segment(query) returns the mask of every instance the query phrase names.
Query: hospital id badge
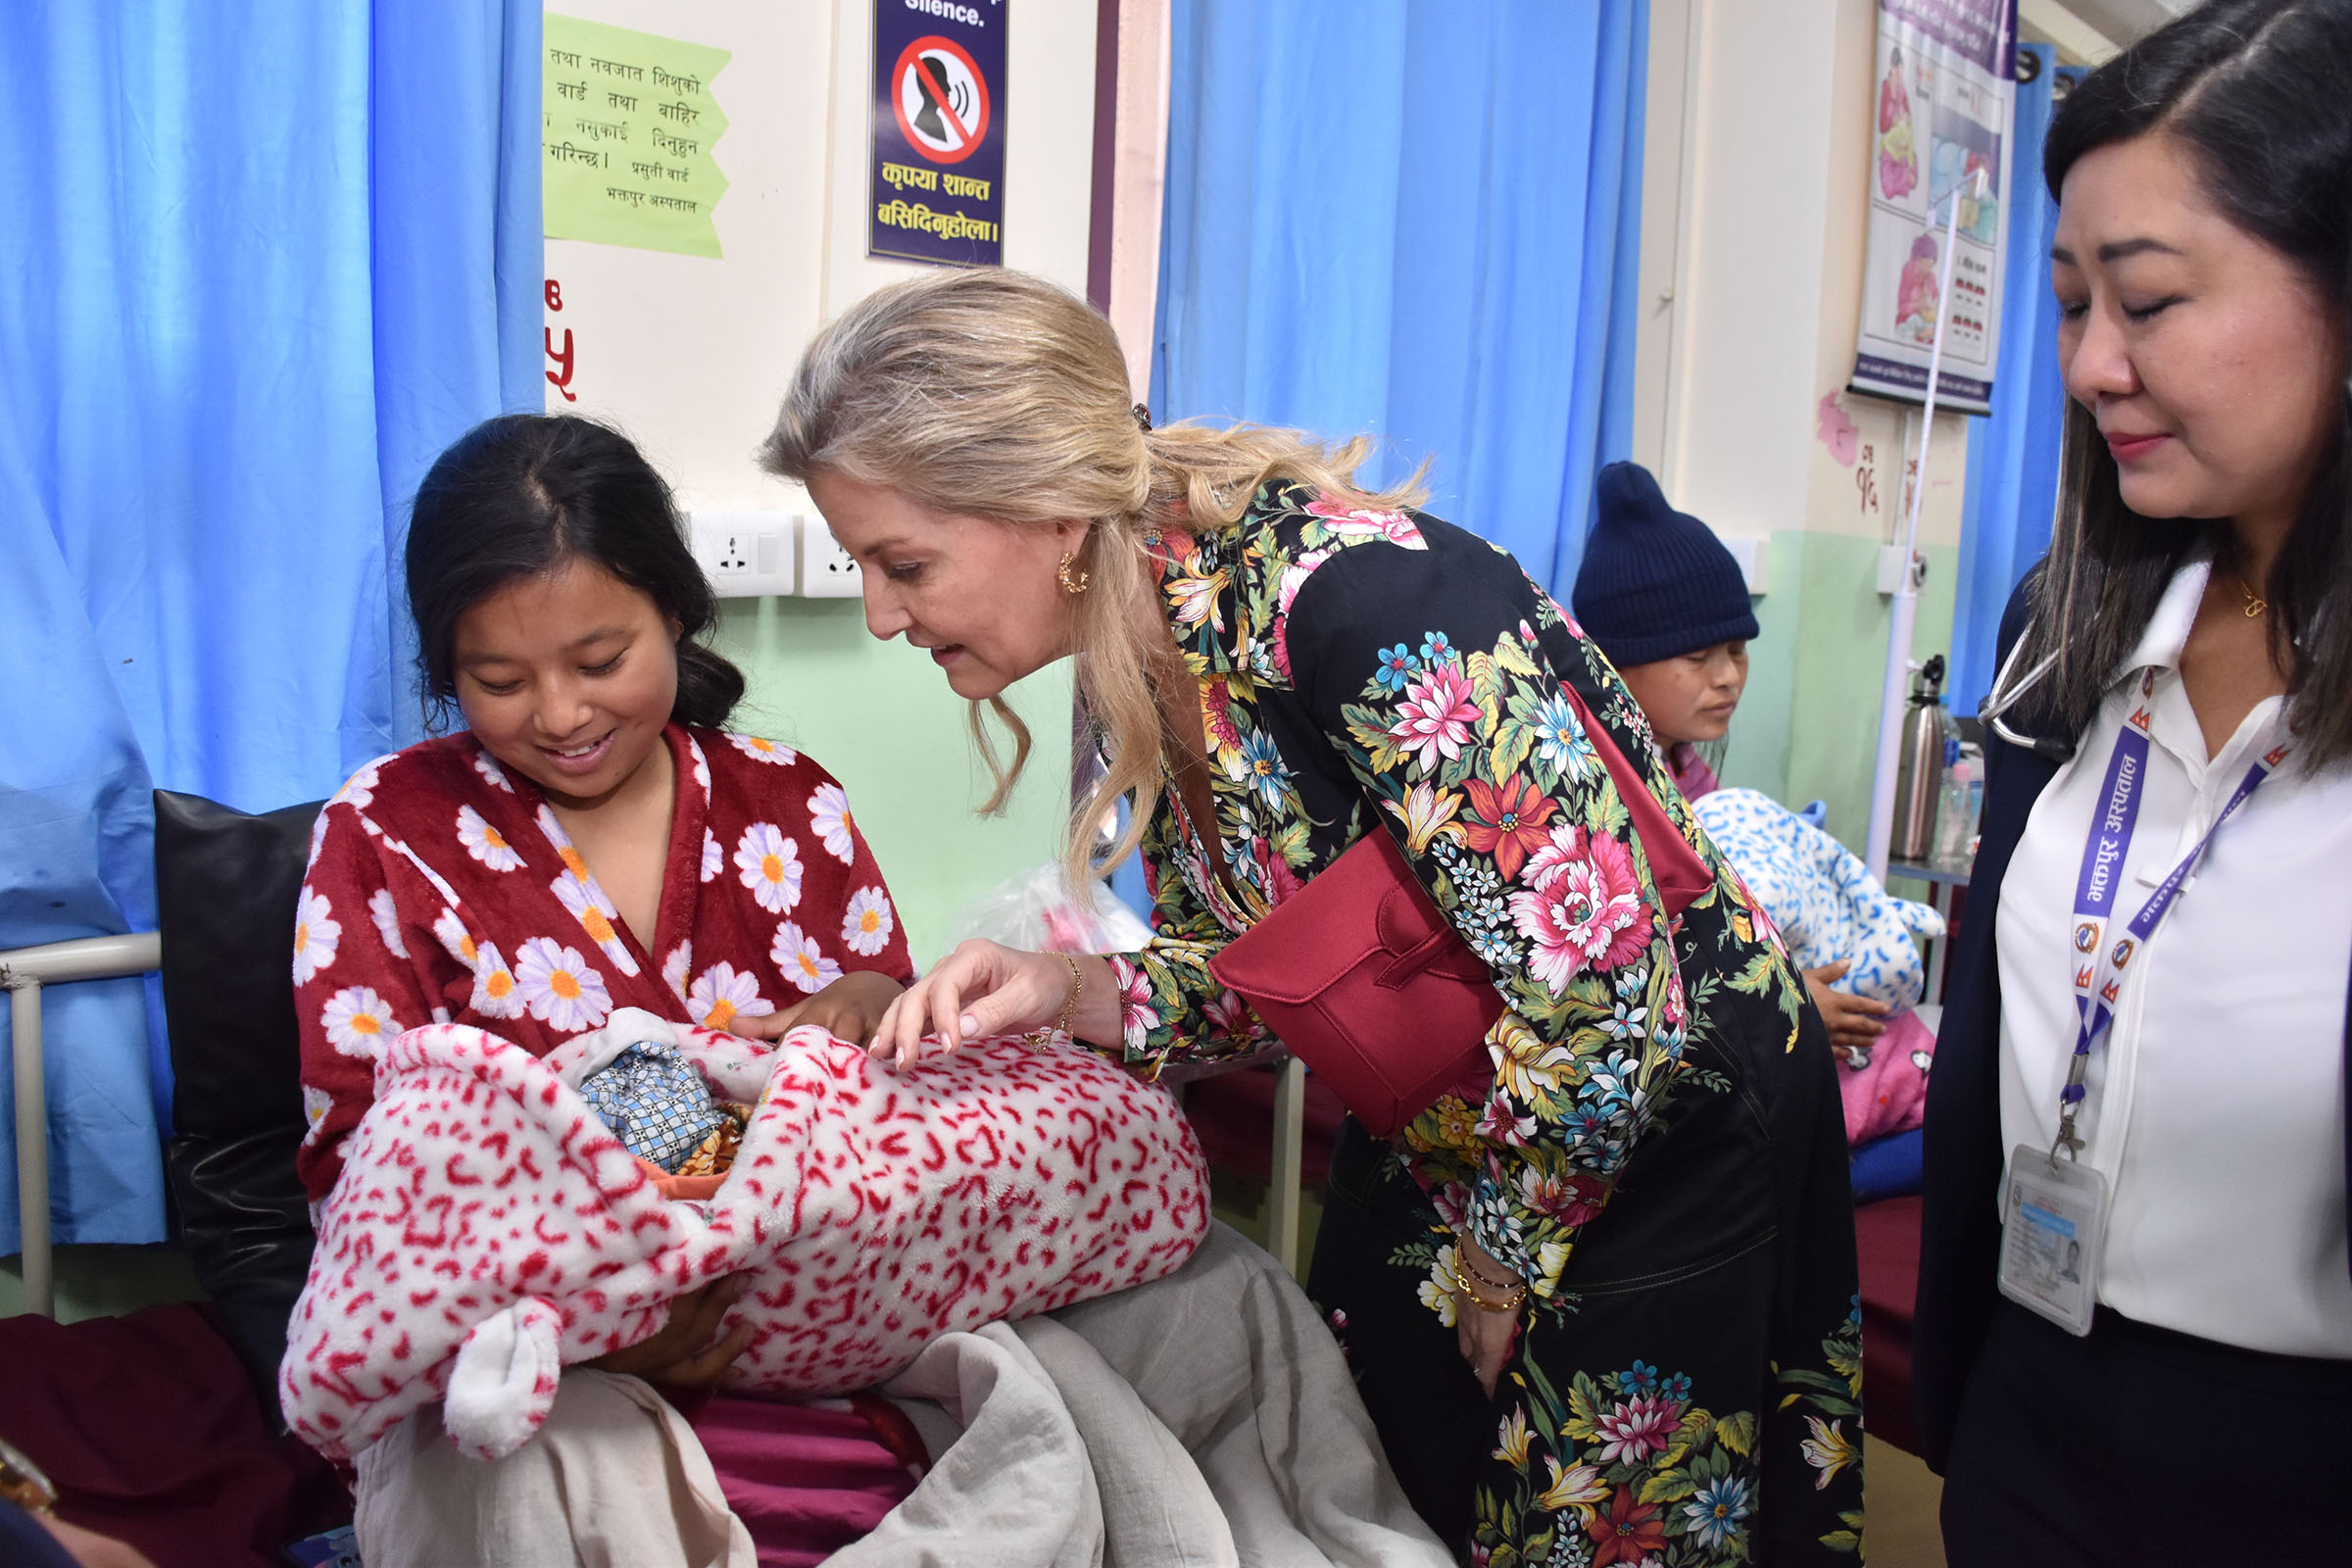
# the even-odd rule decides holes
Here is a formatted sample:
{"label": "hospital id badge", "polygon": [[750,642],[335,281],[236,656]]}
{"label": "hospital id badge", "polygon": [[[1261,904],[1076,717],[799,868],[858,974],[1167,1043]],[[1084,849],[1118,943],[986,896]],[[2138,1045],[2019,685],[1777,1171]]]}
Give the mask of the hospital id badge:
{"label": "hospital id badge", "polygon": [[1998,1278],[2000,1294],[2081,1338],[2089,1334],[2095,1307],[2095,1275],[2102,1245],[2107,1203],[2106,1181],[2097,1170],[2069,1158],[2052,1159],[2049,1151],[2021,1144],[2012,1153],[2004,1212],[2004,1233]]}

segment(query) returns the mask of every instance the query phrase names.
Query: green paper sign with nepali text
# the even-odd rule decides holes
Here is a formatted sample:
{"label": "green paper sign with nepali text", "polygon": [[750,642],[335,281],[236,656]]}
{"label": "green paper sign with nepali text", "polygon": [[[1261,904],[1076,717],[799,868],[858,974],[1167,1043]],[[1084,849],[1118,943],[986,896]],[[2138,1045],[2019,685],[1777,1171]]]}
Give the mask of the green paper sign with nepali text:
{"label": "green paper sign with nepali text", "polygon": [[728,182],[713,159],[714,144],[728,123],[710,92],[711,79],[730,61],[732,52],[550,13],[544,17],[543,121],[543,207],[545,235],[719,259],[721,252],[711,214]]}

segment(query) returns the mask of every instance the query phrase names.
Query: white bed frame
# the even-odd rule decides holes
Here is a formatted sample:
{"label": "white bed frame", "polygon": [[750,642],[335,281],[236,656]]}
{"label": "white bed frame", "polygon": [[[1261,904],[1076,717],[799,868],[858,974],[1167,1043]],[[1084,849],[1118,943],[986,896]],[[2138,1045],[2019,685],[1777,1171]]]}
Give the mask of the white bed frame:
{"label": "white bed frame", "polygon": [[147,932],[74,940],[0,953],[0,989],[10,993],[16,1145],[24,1292],[26,1310],[50,1317],[56,1315],[50,1219],[47,1109],[43,1049],[42,991],[48,985],[141,974],[160,967],[160,936]]}

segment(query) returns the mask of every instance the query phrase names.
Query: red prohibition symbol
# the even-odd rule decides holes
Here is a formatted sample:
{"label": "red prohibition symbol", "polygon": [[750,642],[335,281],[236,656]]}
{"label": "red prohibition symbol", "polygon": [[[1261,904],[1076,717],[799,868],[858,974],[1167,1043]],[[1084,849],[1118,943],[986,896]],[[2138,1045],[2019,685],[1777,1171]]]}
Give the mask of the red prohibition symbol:
{"label": "red prohibition symbol", "polygon": [[953,40],[933,34],[910,41],[899,57],[892,74],[892,107],[899,126],[913,149],[930,162],[945,164],[960,163],[977,149],[987,133],[992,111],[987,81],[968,52]]}

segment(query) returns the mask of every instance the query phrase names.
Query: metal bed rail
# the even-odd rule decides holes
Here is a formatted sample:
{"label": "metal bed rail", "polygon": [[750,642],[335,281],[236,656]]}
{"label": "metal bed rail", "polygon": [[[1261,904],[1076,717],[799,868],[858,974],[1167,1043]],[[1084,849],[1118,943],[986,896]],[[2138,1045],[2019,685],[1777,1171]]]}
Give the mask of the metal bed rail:
{"label": "metal bed rail", "polygon": [[41,994],[47,985],[137,975],[160,967],[160,934],[146,932],[79,939],[0,953],[0,989],[10,993],[16,1145],[24,1288],[26,1310],[54,1317],[55,1297],[50,1219],[47,1113]]}

